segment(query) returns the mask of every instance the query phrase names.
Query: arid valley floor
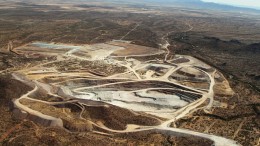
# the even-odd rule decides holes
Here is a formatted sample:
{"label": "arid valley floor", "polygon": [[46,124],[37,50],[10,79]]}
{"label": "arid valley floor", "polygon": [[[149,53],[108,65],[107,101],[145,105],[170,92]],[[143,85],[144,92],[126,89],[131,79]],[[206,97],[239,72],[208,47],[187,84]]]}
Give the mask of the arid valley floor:
{"label": "arid valley floor", "polygon": [[141,6],[123,4],[114,6],[104,3],[96,2],[79,5],[72,3],[57,4],[14,2],[2,1],[0,5],[0,103],[1,110],[0,127],[0,145],[27,145],[112,145],[162,145],[185,146],[234,146],[238,145],[249,146],[260,146],[260,140],[260,33],[260,16],[254,13],[237,14],[232,12],[203,10],[203,11],[171,7]]}

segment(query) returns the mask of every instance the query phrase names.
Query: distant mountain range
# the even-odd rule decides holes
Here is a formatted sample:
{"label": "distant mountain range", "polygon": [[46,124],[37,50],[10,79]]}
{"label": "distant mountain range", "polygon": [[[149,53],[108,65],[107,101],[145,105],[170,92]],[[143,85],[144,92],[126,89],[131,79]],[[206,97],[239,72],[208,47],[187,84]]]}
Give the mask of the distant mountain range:
{"label": "distant mountain range", "polygon": [[[157,5],[171,7],[183,7],[195,9],[204,9],[217,10],[228,11],[247,12],[255,12],[260,13],[260,9],[246,8],[242,7],[238,7],[227,5],[214,3],[210,2],[206,2],[199,0],[14,0],[12,1],[21,2],[28,2],[37,4],[38,3],[42,3],[46,4],[51,3],[68,3],[87,4],[87,2],[101,2],[112,3],[125,4],[144,5],[150,5],[148,4]],[[0,0],[0,2],[3,1],[10,1],[8,0]]]}
{"label": "distant mountain range", "polygon": [[[218,10],[235,11],[249,11],[260,12],[260,9],[247,8],[243,7],[238,7],[229,5],[213,3],[211,2],[206,2],[199,0],[143,0],[143,2],[148,3],[156,3],[161,5],[170,6],[179,6],[195,8],[202,9],[213,9]],[[142,0],[138,1],[141,2],[142,2]]]}

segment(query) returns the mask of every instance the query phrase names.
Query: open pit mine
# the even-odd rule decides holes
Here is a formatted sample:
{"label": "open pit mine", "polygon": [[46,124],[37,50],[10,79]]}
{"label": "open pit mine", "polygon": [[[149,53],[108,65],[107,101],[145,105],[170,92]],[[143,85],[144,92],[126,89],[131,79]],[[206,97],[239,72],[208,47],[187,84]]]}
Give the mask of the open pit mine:
{"label": "open pit mine", "polygon": [[177,55],[170,54],[167,50],[167,44],[160,49],[151,48],[132,44],[130,42],[119,40],[104,43],[83,45],[63,44],[43,42],[33,42],[12,50],[17,54],[37,59],[39,57],[53,58],[36,65],[28,64],[26,68],[12,73],[14,78],[31,87],[31,91],[14,100],[14,116],[19,119],[28,119],[45,126],[54,126],[66,129],[71,132],[79,132],[90,131],[105,135],[146,133],[153,132],[159,132],[168,135],[170,134],[197,137],[207,141],[211,144],[218,146],[227,145],[225,146],[239,145],[234,141],[223,137],[191,131],[191,130],[175,128],[174,124],[177,120],[190,115],[198,110],[203,110],[207,113],[211,112],[212,107],[221,106],[226,107],[225,103],[218,102],[214,100],[215,93],[231,96],[233,92],[224,76],[216,69],[191,56]]}

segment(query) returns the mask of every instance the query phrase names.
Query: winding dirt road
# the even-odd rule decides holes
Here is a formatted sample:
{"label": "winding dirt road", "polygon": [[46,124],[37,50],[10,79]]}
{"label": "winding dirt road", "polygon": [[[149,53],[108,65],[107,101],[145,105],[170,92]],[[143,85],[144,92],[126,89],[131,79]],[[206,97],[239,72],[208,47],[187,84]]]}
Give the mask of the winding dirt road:
{"label": "winding dirt road", "polygon": [[[198,99],[178,109],[172,113],[172,118],[161,122],[161,124],[157,126],[130,125],[124,130],[117,130],[111,129],[103,125],[98,124],[92,121],[90,121],[93,125],[102,129],[108,132],[103,134],[118,133],[135,133],[145,131],[156,131],[162,133],[171,134],[173,135],[177,133],[195,136],[208,139],[213,141],[215,146],[235,146],[239,145],[235,141],[225,138],[218,136],[202,133],[191,131],[191,130],[175,128],[170,127],[172,123],[173,123],[182,118],[191,114],[197,110],[201,108],[208,111],[212,108],[214,97],[215,76],[216,70],[210,73],[203,70],[194,65],[191,64],[192,60],[186,64],[172,64],[170,69],[166,72],[160,77],[155,78],[150,74],[142,75],[138,70],[147,68],[146,67],[154,64],[148,61],[144,62],[137,61],[133,59],[126,59],[122,61],[112,59],[111,64],[125,67],[128,69],[124,73],[112,75],[107,77],[101,77],[95,76],[95,80],[102,80],[106,79],[117,80],[119,75],[125,75],[131,71],[136,77],[136,79],[130,79],[126,80],[127,76],[125,77],[125,81],[90,86],[84,87],[77,87],[74,89],[64,88],[64,94],[67,94],[67,96],[73,97],[75,93],[85,95],[90,97],[96,95],[83,90],[90,89],[95,89],[106,86],[121,85],[119,84],[131,83],[140,84],[142,80],[144,82],[155,81],[162,82],[166,84],[170,84],[180,88],[174,90],[185,92],[183,93],[197,94],[202,96]],[[80,117],[84,118],[81,116],[86,107],[83,106],[102,106],[109,107],[110,103],[108,101],[106,104],[96,105],[82,103],[80,99],[75,98],[72,100],[61,102],[49,102],[31,98],[29,96],[37,92],[41,87],[46,93],[55,97],[59,97],[62,96],[52,92],[53,87],[59,84],[48,84],[41,81],[44,77],[44,73],[41,78],[37,80],[26,79],[26,74],[26,73],[32,69],[41,69],[42,66],[50,63],[59,62],[63,61],[64,59],[58,60],[41,64],[28,69],[21,70],[20,73],[25,74],[24,76],[20,76],[13,74],[14,78],[26,84],[34,85],[34,89],[14,101],[15,106],[19,109],[28,113],[49,121],[51,121],[51,126],[63,127],[63,123],[61,119],[46,115],[32,109],[20,103],[22,99],[26,99],[51,105],[70,103],[71,104],[77,104],[81,110]],[[206,91],[204,91],[191,87],[186,86],[176,82],[168,80],[170,76],[175,73],[182,68],[192,68],[202,73],[208,77],[210,86]],[[159,65],[159,62],[168,61],[168,56],[170,52],[168,48],[170,44],[166,39],[171,32],[162,38],[166,42],[163,46],[167,51],[164,60],[158,60],[157,66],[162,68],[165,67],[165,64]],[[155,88],[150,88],[146,88],[141,91],[145,92],[152,89],[160,90],[165,89],[170,89],[168,88],[159,87]],[[122,39],[130,33],[140,25],[138,25],[127,34],[122,38]],[[209,103],[205,106],[202,106],[208,99]],[[135,92],[138,90],[130,91],[131,92]],[[93,78],[93,75],[88,78]],[[76,49],[71,52],[77,51]],[[67,57],[71,57],[68,54]],[[62,76],[66,78],[66,75]],[[61,77],[60,73],[56,73],[60,75]],[[133,113],[138,114],[133,111]],[[191,28],[189,31],[193,29]],[[124,92],[128,91],[121,91]]]}

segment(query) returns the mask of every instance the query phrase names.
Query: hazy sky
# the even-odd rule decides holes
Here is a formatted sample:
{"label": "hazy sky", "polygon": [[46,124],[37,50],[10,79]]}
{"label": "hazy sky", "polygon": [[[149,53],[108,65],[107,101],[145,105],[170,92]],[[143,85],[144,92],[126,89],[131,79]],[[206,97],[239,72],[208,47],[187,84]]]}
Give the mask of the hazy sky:
{"label": "hazy sky", "polygon": [[203,0],[201,1],[212,2],[224,4],[227,4],[237,6],[249,7],[254,8],[260,8],[260,0]]}

